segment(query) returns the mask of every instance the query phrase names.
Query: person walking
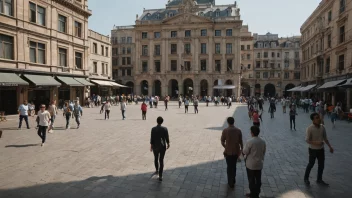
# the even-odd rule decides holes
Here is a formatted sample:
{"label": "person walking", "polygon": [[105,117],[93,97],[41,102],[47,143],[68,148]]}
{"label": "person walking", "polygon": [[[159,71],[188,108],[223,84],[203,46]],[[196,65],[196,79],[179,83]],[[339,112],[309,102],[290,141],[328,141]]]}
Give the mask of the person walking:
{"label": "person walking", "polygon": [[28,122],[28,112],[29,108],[28,105],[28,101],[26,100],[24,100],[23,104],[20,105],[18,109],[19,117],[19,125],[18,129],[21,130],[22,123],[23,119],[24,119],[26,123],[27,129],[30,129]]}
{"label": "person walking", "polygon": [[266,144],[264,140],[259,137],[258,136],[260,132],[260,128],[256,126],[252,126],[250,129],[252,138],[248,140],[243,150],[243,154],[245,155],[246,168],[249,185],[250,193],[246,194],[247,197],[252,198],[259,198],[260,191],[261,185],[261,178],[264,160],[264,158],[266,150]]}
{"label": "person walking", "polygon": [[74,109],[73,110],[73,114],[75,118],[75,120],[77,124],[77,129],[79,129],[80,125],[80,117],[83,116],[83,111],[81,106],[79,105],[78,101],[75,101]]}
{"label": "person walking", "polygon": [[335,126],[335,125],[339,112],[340,112],[342,111],[339,103],[338,103],[336,107],[333,108],[331,115],[331,121],[333,125],[333,129]]}
{"label": "person walking", "polygon": [[126,106],[126,102],[124,99],[121,103],[120,107],[122,114],[123,120],[127,119],[126,118],[125,116]]}
{"label": "person walking", "polygon": [[38,135],[42,140],[41,146],[45,146],[44,145],[46,138],[46,134],[49,123],[51,119],[50,113],[44,109],[47,107],[43,104],[40,107],[40,111],[38,113],[37,117],[38,131]]}
{"label": "person walking", "polygon": [[195,114],[198,114],[198,107],[199,101],[197,97],[196,96],[193,102]]}
{"label": "person walking", "polygon": [[292,131],[292,122],[293,124],[294,130],[296,131],[295,125],[295,121],[296,115],[298,115],[296,112],[295,108],[292,104],[290,111],[289,110],[290,122],[290,128]]}
{"label": "person walking", "polygon": [[144,100],[141,106],[142,116],[142,120],[146,120],[147,106],[147,105]]}
{"label": "person walking", "polygon": [[260,127],[260,117],[258,113],[258,110],[254,110],[253,115],[252,113],[253,125],[259,127]]}
{"label": "person walking", "polygon": [[53,131],[53,127],[57,113],[56,100],[53,100],[49,106],[48,108],[48,112],[49,112],[51,117],[50,124],[48,128],[48,132],[51,133],[55,132]]}
{"label": "person walking", "polygon": [[166,150],[170,148],[170,144],[168,131],[166,127],[161,126],[163,122],[163,118],[158,116],[157,121],[157,126],[152,128],[151,132],[150,145],[150,151],[153,152],[154,156],[154,163],[156,171],[155,174],[159,174],[159,181],[162,181],[163,172],[164,164],[164,158],[166,151]]}
{"label": "person walking", "polygon": [[179,96],[178,102],[179,104],[179,109],[181,107],[182,103],[182,96]]}
{"label": "person walking", "polygon": [[66,129],[69,129],[70,128],[69,123],[70,125],[70,120],[72,113],[73,109],[71,107],[68,103],[69,102],[65,102],[64,111],[64,115],[66,119]]}
{"label": "person walking", "polygon": [[187,112],[188,113],[189,100],[187,96],[184,101],[185,109],[185,114]]}
{"label": "person walking", "polygon": [[105,112],[105,120],[108,119],[109,119],[110,109],[111,111],[111,105],[109,101],[108,100],[104,106]]}
{"label": "person walking", "polygon": [[228,97],[227,101],[228,105],[228,109],[231,108],[232,104],[232,98],[230,97]]}
{"label": "person walking", "polygon": [[327,144],[330,150],[330,153],[333,153],[334,151],[333,147],[330,144],[327,138],[327,136],[325,128],[321,123],[321,118],[318,113],[313,113],[309,116],[312,121],[312,125],[309,126],[306,131],[306,136],[305,140],[309,145],[309,162],[306,168],[305,174],[304,177],[304,182],[306,185],[310,185],[309,177],[311,170],[313,167],[317,158],[318,162],[318,171],[317,180],[316,182],[321,185],[327,186],[330,185],[323,181],[322,177],[324,168],[325,159],[324,142]]}
{"label": "person walking", "polygon": [[165,106],[165,111],[168,110],[168,106],[169,98],[168,96],[165,96],[164,102]]}
{"label": "person walking", "polygon": [[234,184],[236,183],[236,163],[239,156],[242,152],[241,149],[243,149],[243,145],[242,134],[241,130],[234,126],[235,121],[233,117],[229,117],[227,118],[228,128],[224,129],[221,136],[221,143],[224,148],[225,148],[224,153],[223,153],[226,160],[227,166],[227,171],[228,185],[230,188],[234,188]]}
{"label": "person walking", "polygon": [[286,113],[286,110],[287,102],[285,98],[283,98],[281,103],[282,103],[283,114],[284,113]]}

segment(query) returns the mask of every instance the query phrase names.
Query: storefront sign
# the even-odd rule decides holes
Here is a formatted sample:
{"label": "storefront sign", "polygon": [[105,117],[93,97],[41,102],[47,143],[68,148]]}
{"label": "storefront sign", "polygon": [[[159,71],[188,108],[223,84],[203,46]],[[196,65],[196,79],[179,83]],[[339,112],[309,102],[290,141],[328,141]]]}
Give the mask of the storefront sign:
{"label": "storefront sign", "polygon": [[0,83],[0,86],[18,86],[18,84],[12,83]]}

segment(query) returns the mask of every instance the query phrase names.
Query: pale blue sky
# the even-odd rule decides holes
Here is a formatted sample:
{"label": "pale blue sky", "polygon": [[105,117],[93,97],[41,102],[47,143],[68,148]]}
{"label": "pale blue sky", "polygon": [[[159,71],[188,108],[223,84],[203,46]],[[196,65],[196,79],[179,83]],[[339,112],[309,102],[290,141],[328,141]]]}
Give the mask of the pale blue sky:
{"label": "pale blue sky", "polygon": [[[300,35],[300,27],[318,5],[321,0],[236,0],[241,10],[241,19],[243,20],[243,24],[248,24],[251,32],[254,33],[264,34],[268,32],[274,33],[278,33],[280,37],[292,36],[293,35]],[[89,9],[93,10],[93,15],[89,19],[89,28],[105,35],[110,35],[110,32],[114,24],[117,26],[130,25],[135,25],[136,14],[141,15],[143,11],[143,8],[149,9],[164,8],[168,0],[88,0],[89,4]],[[233,4],[235,0],[216,0],[216,4]]]}

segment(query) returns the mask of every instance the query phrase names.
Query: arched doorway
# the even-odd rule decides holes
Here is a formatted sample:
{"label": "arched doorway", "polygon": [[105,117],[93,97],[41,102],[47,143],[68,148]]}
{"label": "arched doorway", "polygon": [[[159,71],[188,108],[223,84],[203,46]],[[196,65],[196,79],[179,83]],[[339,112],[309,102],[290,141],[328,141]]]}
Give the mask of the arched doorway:
{"label": "arched doorway", "polygon": [[203,79],[200,83],[201,92],[201,96],[204,97],[204,96],[208,96],[208,84],[207,80]]}
{"label": "arched doorway", "polygon": [[255,96],[260,96],[261,94],[261,85],[259,84],[255,84]]}
{"label": "arched doorway", "polygon": [[155,96],[159,96],[160,98],[161,94],[161,82],[159,80],[155,80],[154,82],[153,91],[153,95]]}
{"label": "arched doorway", "polygon": [[169,80],[168,89],[169,93],[167,94],[173,98],[178,97],[179,93],[178,85],[178,81],[174,79],[170,79],[172,80]]}
{"label": "arched doorway", "polygon": [[[220,90],[218,89],[213,89],[213,96],[220,96]],[[216,86],[218,85],[218,80],[215,80],[213,85]]]}
{"label": "arched doorway", "polygon": [[248,95],[249,97],[251,92],[250,87],[248,83],[241,83],[241,87],[242,91],[241,89],[242,96],[248,97]]}
{"label": "arched doorway", "polygon": [[148,90],[149,92],[148,87],[148,81],[144,80],[143,80],[140,85],[141,89],[141,94],[145,96],[146,96],[149,94]]}
{"label": "arched doorway", "polygon": [[184,94],[182,95],[187,96],[191,97],[193,94],[193,80],[188,78],[189,79],[185,79],[183,85],[184,83]]}
{"label": "arched doorway", "polygon": [[285,97],[292,96],[292,92],[288,92],[287,90],[289,90],[295,87],[295,85],[291,83],[289,85],[288,83],[285,87],[285,91],[284,95]]}
{"label": "arched doorway", "polygon": [[[226,95],[227,97],[232,96],[233,90],[234,89],[227,89],[226,91]],[[232,80],[227,80],[225,83],[225,85],[233,85]]]}
{"label": "arched doorway", "polygon": [[135,94],[134,91],[134,83],[130,81],[128,82],[124,85],[128,87],[122,89],[125,91],[123,93],[126,95],[131,94]]}
{"label": "arched doorway", "polygon": [[270,83],[268,84],[266,84],[264,88],[264,96],[269,97],[275,97],[276,95],[276,90],[274,85]]}

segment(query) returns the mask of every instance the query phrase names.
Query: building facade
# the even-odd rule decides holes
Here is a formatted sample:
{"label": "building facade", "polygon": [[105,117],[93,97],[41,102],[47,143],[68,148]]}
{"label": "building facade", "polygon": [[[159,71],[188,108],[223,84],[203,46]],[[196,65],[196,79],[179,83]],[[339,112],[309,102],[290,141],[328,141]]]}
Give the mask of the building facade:
{"label": "building facade", "polygon": [[114,86],[110,83],[112,80],[112,69],[111,65],[112,55],[110,37],[102,35],[92,30],[88,30],[89,54],[89,60],[88,64],[89,74],[89,79],[97,86],[91,86],[86,96],[87,97],[91,95],[96,94],[103,96],[109,96],[113,95],[112,90]]}
{"label": "building facade", "polygon": [[[0,80],[0,110],[4,111],[8,114],[17,113],[17,106],[26,99],[35,103],[37,107],[41,104],[48,104],[50,100],[71,100],[84,95],[84,86],[73,78],[84,78],[88,77],[88,18],[91,14],[86,0],[72,0],[68,1],[54,0],[45,1],[37,0],[7,0],[1,2],[0,17],[0,63],[0,73],[2,77]],[[7,79],[4,76],[12,76]]]}
{"label": "building facade", "polygon": [[[242,72],[245,74],[242,79],[242,90],[251,90],[245,94],[270,97],[279,96],[288,96],[292,93],[286,91],[300,84],[300,37],[298,36],[283,38],[279,38],[278,34],[268,33],[264,35],[253,34],[253,52],[247,49],[250,41],[246,41],[246,46],[243,41],[242,51],[244,55],[243,59],[248,62],[246,68],[244,64],[243,67]],[[251,52],[253,55],[253,64],[252,69],[248,67]]]}
{"label": "building facade", "polygon": [[344,108],[348,109],[351,108],[351,90],[349,86],[341,86],[349,83],[352,77],[352,18],[352,0],[322,0],[318,7],[314,11],[304,23],[301,27],[302,40],[302,44],[301,48],[303,57],[301,71],[302,75],[301,78],[303,85],[313,87],[307,96],[320,98],[334,105],[338,102],[342,102]]}
{"label": "building facade", "polygon": [[[131,55],[124,54],[113,57],[119,69],[115,73],[123,83],[128,83],[133,86],[134,95],[155,95],[162,96],[169,95],[175,97],[180,94],[185,95],[197,95],[201,96],[210,95],[240,95],[240,31],[242,24],[240,18],[239,9],[236,4],[226,5],[216,5],[214,0],[174,0],[168,2],[165,9],[144,10],[142,15],[136,18],[136,23],[133,29],[129,29],[127,34],[126,28],[117,27],[112,32],[113,40],[122,41],[123,37],[127,40],[129,36],[117,37],[124,34],[128,35],[132,34],[130,43],[113,44],[113,48],[118,48],[118,54],[124,47],[131,46]],[[213,89],[213,85],[228,86],[233,88],[226,90]],[[131,57],[131,62],[126,61],[124,66],[122,61],[124,57]],[[131,69],[131,75],[126,73]]]}
{"label": "building facade", "polygon": [[241,94],[244,96],[249,96],[254,95],[254,91],[253,87],[251,90],[251,85],[253,85],[255,80],[254,75],[254,60],[253,51],[254,51],[253,47],[254,45],[252,33],[249,30],[248,25],[243,25],[241,29]]}

